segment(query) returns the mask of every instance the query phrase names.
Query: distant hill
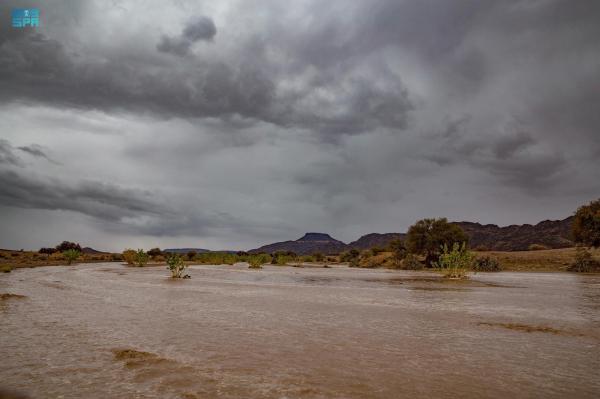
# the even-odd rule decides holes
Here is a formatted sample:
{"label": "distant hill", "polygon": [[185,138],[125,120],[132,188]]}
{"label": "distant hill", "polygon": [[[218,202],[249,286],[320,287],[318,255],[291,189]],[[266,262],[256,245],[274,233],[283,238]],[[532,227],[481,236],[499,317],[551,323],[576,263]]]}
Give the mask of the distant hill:
{"label": "distant hill", "polygon": [[552,248],[562,248],[575,246],[571,234],[571,226],[573,217],[569,217],[565,219],[553,221],[547,220],[534,225],[527,224],[521,225],[513,225],[502,227],[492,224],[483,225],[479,223],[467,222],[454,222],[468,234],[470,247],[476,249],[479,247],[491,250],[506,251],[516,251],[527,250],[531,244],[540,244]]}
{"label": "distant hill", "polygon": [[207,249],[197,248],[171,248],[169,249],[164,249],[163,252],[171,253],[186,254],[191,251],[193,251],[197,253],[202,253],[211,252],[211,251]]}
{"label": "distant hill", "polygon": [[279,242],[263,246],[249,251],[251,253],[261,253],[259,252],[274,253],[280,251],[292,251],[300,255],[305,255],[317,253],[330,254],[337,254],[348,249],[348,246],[344,243],[331,237],[330,235],[323,233],[307,233],[298,240]]}
{"label": "distant hill", "polygon": [[347,245],[352,249],[356,249],[360,250],[369,249],[374,247],[385,248],[389,245],[390,241],[397,239],[404,239],[407,234],[401,233],[369,233],[371,234],[364,235],[357,240],[350,243]]}
{"label": "distant hill", "polygon": [[93,249],[94,248],[89,247],[85,247],[81,249],[84,254],[107,254],[110,252],[105,252]]}
{"label": "distant hill", "polygon": [[[553,221],[547,220],[534,225],[527,224],[502,227],[491,224],[484,225],[472,222],[453,222],[461,227],[469,237],[470,248],[503,251],[516,251],[527,250],[531,244],[539,244],[551,248],[562,248],[575,246],[571,236],[571,227],[573,216],[565,219]],[[253,253],[263,252],[270,253],[281,251],[292,251],[301,255],[318,253],[329,254],[337,254],[352,249],[364,250],[374,247],[386,248],[390,241],[398,238],[402,239],[406,238],[406,233],[373,233],[362,236],[357,240],[347,244],[333,238],[329,234],[319,233],[307,233],[301,238],[294,241],[284,241],[266,245],[249,251]]]}

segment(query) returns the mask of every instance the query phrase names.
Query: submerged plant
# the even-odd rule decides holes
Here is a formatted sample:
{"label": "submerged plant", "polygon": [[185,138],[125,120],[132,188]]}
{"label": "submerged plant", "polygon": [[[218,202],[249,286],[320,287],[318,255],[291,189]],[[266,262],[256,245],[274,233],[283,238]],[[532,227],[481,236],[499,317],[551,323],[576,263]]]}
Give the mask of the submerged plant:
{"label": "submerged plant", "polygon": [[148,262],[149,257],[147,253],[142,249],[138,249],[136,253],[135,254],[135,263],[138,267],[142,267],[146,265]]}
{"label": "submerged plant", "polygon": [[182,278],[182,275],[185,270],[187,266],[179,254],[172,254],[166,259],[167,265],[167,269],[171,270],[172,278]]}
{"label": "submerged plant", "polygon": [[441,248],[441,253],[438,261],[433,264],[444,272],[444,276],[448,278],[458,279],[467,278],[467,272],[473,260],[473,256],[470,251],[467,250],[465,241],[461,244],[455,241],[450,251],[445,243]]}
{"label": "submerged plant", "polygon": [[68,265],[71,265],[73,261],[75,261],[81,254],[81,252],[75,249],[69,249],[67,250],[62,252],[63,255],[66,260]]}

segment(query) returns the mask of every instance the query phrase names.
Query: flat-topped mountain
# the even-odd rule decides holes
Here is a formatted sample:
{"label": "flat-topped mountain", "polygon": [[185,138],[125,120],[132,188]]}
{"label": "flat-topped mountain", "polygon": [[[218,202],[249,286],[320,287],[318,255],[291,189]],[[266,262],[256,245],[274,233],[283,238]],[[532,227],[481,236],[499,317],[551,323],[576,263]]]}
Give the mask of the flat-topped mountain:
{"label": "flat-topped mountain", "polygon": [[330,254],[337,254],[346,250],[347,250],[347,245],[341,241],[334,239],[330,235],[323,233],[316,233],[312,232],[306,234],[298,240],[273,243],[248,251],[251,253],[261,253],[259,252],[273,253],[281,251],[294,251],[296,254],[305,255],[317,253]]}
{"label": "flat-topped mountain", "polygon": [[[526,224],[522,225],[513,225],[502,227],[492,224],[483,225],[479,223],[469,222],[453,222],[461,227],[469,237],[469,244],[472,249],[482,249],[502,251],[513,251],[528,250],[530,245],[537,244],[552,248],[562,248],[575,246],[571,236],[571,226],[573,217],[569,217],[563,220],[543,221],[535,225]],[[333,238],[328,234],[311,232],[294,241],[284,241],[266,245],[249,251],[253,253],[263,252],[270,253],[281,251],[290,251],[303,255],[318,253],[329,254],[336,254],[353,249],[363,250],[375,247],[386,248],[393,239],[405,239],[406,233],[370,233],[348,244]]]}

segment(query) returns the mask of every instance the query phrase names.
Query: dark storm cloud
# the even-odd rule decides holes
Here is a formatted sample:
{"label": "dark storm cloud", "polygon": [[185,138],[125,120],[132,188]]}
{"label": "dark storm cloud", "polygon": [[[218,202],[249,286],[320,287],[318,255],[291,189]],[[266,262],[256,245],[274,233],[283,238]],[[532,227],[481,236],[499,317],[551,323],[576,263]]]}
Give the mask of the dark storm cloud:
{"label": "dark storm cloud", "polygon": [[2,169],[0,173],[0,204],[7,206],[53,210],[68,210],[75,211],[104,220],[118,221],[125,217],[143,214],[159,214],[167,209],[151,201],[150,193],[138,190],[126,189],[107,183],[88,181],[84,181],[74,184],[67,184],[56,178],[37,178],[9,169]]}
{"label": "dark storm cloud", "polygon": [[32,144],[28,146],[24,146],[16,147],[20,150],[34,157],[41,158],[42,158],[52,163],[57,164],[59,163],[57,162],[52,159],[44,152],[43,147],[40,146],[35,144]]}
{"label": "dark storm cloud", "polygon": [[185,26],[180,36],[172,37],[165,35],[162,36],[160,41],[157,45],[157,50],[167,53],[171,53],[178,56],[183,56],[187,54],[194,43],[200,41],[212,41],[217,32],[215,24],[211,18],[204,16],[199,16]]}
{"label": "dark storm cloud", "polygon": [[[150,5],[118,35],[106,33],[120,27],[134,7],[125,3],[120,10],[105,10],[90,2],[70,10],[69,2],[57,2],[44,13],[47,29],[19,31],[0,26],[0,107],[52,108],[61,112],[56,121],[40,115],[36,126],[21,123],[37,133],[19,143],[41,143],[54,158],[64,145],[62,161],[77,147],[94,152],[98,143],[118,164],[120,175],[151,188],[152,196],[116,184],[96,192],[82,182],[91,174],[117,175],[117,167],[104,171],[105,157],[80,174],[76,167],[63,166],[76,176],[55,180],[24,173],[26,154],[41,157],[33,146],[14,147],[0,140],[0,160],[4,184],[15,184],[18,195],[4,188],[1,204],[49,209],[69,209],[101,220],[106,231],[115,227],[149,235],[208,234],[213,228],[226,227],[230,232],[283,231],[282,227],[311,225],[372,230],[393,222],[394,215],[404,214],[403,222],[444,209],[469,219],[472,210],[466,203],[478,195],[492,197],[501,191],[506,196],[499,205],[505,212],[486,209],[483,215],[501,218],[506,212],[543,214],[538,198],[546,198],[558,215],[573,208],[574,193],[593,192],[590,182],[599,179],[600,79],[600,2],[553,0],[527,1],[424,0],[414,1],[304,1],[289,3],[269,1],[217,2],[208,7],[183,1],[176,7]],[[57,130],[67,135],[60,142],[36,140]],[[533,208],[507,204],[514,197],[532,199]],[[119,132],[110,140],[102,135],[87,137],[80,132]],[[181,26],[171,35],[161,35],[169,26]],[[86,119],[89,111],[111,117]],[[41,194],[32,199],[25,194],[29,190]],[[162,187],[173,196],[159,195]]]}

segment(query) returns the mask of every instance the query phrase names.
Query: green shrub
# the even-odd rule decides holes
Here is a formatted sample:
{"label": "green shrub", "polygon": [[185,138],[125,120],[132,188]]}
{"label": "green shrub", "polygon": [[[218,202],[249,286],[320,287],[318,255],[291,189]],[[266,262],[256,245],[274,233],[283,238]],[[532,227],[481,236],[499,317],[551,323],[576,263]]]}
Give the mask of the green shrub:
{"label": "green shrub", "polygon": [[415,255],[411,254],[407,254],[401,262],[401,268],[407,270],[421,270],[424,268],[424,264],[418,260],[418,259]]}
{"label": "green shrub", "polygon": [[196,251],[192,250],[187,252],[187,257],[189,261],[191,261],[196,257],[197,253]]}
{"label": "green shrub", "polygon": [[9,265],[0,265],[0,272],[5,273],[10,273],[12,271],[12,267]]}
{"label": "green shrub", "polygon": [[378,247],[372,247],[371,249],[371,253],[374,257],[375,256],[385,251],[383,250],[385,249]]}
{"label": "green shrub", "polygon": [[360,254],[359,250],[353,249],[352,250],[345,252],[343,252],[340,256],[340,262],[350,262],[353,260],[358,258]]}
{"label": "green shrub", "polygon": [[75,249],[69,249],[62,252],[63,255],[66,260],[68,265],[71,265],[73,261],[74,261],[80,257],[81,253],[81,252]]}
{"label": "green shrub", "polygon": [[568,271],[577,272],[589,273],[590,272],[600,272],[600,262],[594,259],[591,253],[587,248],[581,247],[577,247],[576,252],[575,259],[573,263],[567,268]]}
{"label": "green shrub", "polygon": [[541,244],[532,244],[528,246],[528,250],[530,251],[545,250],[550,249],[546,246]]}
{"label": "green shrub", "polygon": [[172,278],[181,278],[183,273],[187,267],[181,256],[178,254],[170,254],[167,258],[166,263],[167,261],[167,269],[171,271]]}
{"label": "green shrub", "polygon": [[301,261],[304,262],[314,262],[314,258],[310,255],[305,255],[301,257]]}
{"label": "green shrub", "polygon": [[113,253],[110,256],[112,261],[123,261],[123,256],[121,254]]}
{"label": "green shrub", "polygon": [[135,254],[135,263],[138,267],[142,267],[146,265],[148,262],[148,258],[149,260],[148,254],[142,249],[138,249],[136,253]]}
{"label": "green shrub", "polygon": [[53,248],[42,248],[38,251],[40,254],[44,254],[48,257],[54,253],[58,252],[57,251],[57,249]]}
{"label": "green shrub", "polygon": [[404,259],[407,253],[407,250],[405,246],[403,241],[400,239],[391,240],[388,246],[389,250],[393,253],[393,256],[396,261],[400,261]]}
{"label": "green shrub", "polygon": [[472,266],[472,269],[477,272],[494,272],[501,271],[501,266],[499,261],[497,258],[487,255],[485,256],[480,256],[474,259]]}
{"label": "green shrub", "polygon": [[249,268],[254,269],[258,269],[262,268],[262,265],[269,262],[270,261],[270,257],[268,255],[264,254],[258,254],[256,255],[252,255],[248,257]]}
{"label": "green shrub", "polygon": [[324,259],[324,255],[321,253],[317,253],[313,254],[313,256],[316,262],[322,262]]}
{"label": "green shrub", "polygon": [[473,261],[473,256],[466,248],[466,243],[458,244],[460,243],[455,242],[452,247],[451,251],[446,244],[442,246],[438,261],[433,264],[444,272],[444,276],[448,278],[467,278],[467,270],[468,270]]}

